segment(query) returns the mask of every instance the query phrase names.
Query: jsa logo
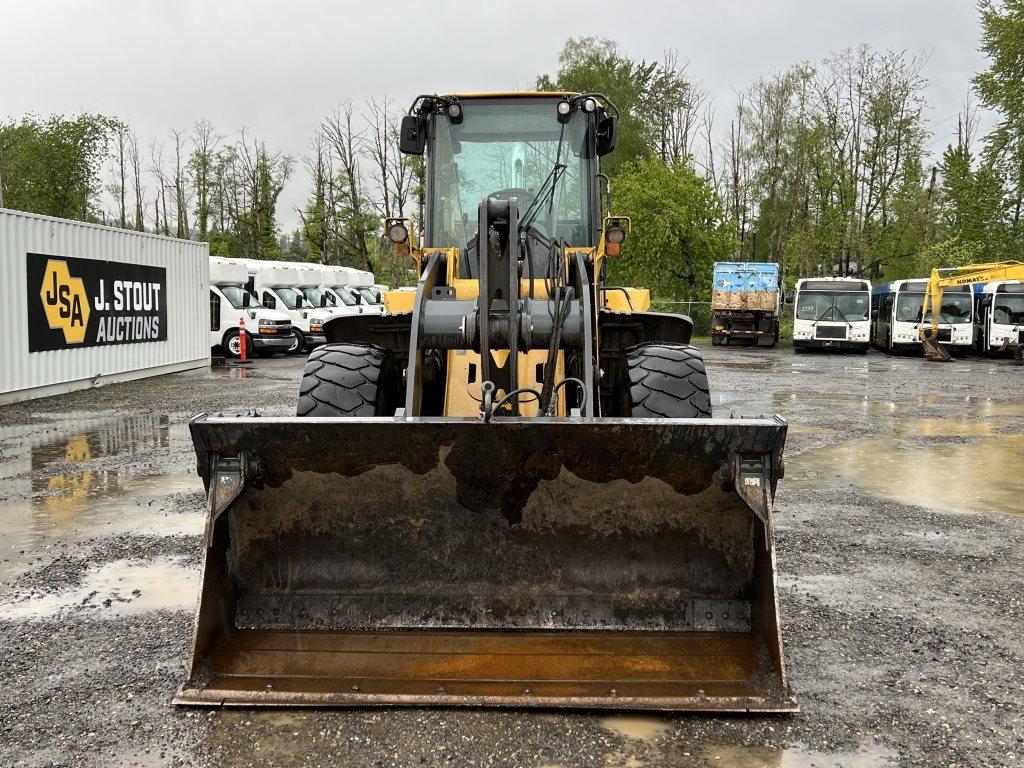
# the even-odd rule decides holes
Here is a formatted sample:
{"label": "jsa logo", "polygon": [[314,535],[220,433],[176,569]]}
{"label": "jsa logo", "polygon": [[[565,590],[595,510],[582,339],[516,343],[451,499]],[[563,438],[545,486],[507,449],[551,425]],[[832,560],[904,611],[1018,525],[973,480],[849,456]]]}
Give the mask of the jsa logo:
{"label": "jsa logo", "polygon": [[50,328],[62,330],[67,344],[78,344],[84,341],[90,310],[88,299],[82,279],[71,277],[66,261],[52,259],[47,261],[40,293],[46,317]]}

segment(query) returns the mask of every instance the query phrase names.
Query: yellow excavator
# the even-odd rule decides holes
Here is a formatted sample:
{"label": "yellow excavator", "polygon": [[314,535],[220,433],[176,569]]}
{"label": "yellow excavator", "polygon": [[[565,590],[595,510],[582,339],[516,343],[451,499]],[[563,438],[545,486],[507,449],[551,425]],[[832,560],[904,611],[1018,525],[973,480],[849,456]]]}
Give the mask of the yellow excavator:
{"label": "yellow excavator", "polygon": [[[959,267],[933,269],[925,291],[919,331],[926,361],[947,363],[953,359],[950,353],[938,342],[938,328],[943,313],[942,306],[943,292],[946,287],[983,284],[996,281],[1024,280],[1024,262],[1006,261],[1000,262],[967,265]],[[1007,339],[1007,347],[1014,350],[1014,359],[1018,365],[1024,365],[1024,331],[1020,331],[1017,339]]]}
{"label": "yellow excavator", "polygon": [[293,418],[199,416],[190,423],[199,466],[208,494],[205,564],[189,674],[174,700],[182,705],[443,705],[788,712],[798,709],[786,678],[776,588],[772,508],[788,425],[780,417],[714,418],[708,380],[688,316],[650,312],[647,291],[606,284],[606,267],[630,234],[630,219],[605,212],[600,161],[616,144],[618,111],[596,92],[420,95],[401,122],[400,149],[427,158],[423,235],[405,218],[386,220],[385,235],[419,275],[415,290],[388,292],[389,315],[343,315],[324,324],[328,343],[309,354]]}

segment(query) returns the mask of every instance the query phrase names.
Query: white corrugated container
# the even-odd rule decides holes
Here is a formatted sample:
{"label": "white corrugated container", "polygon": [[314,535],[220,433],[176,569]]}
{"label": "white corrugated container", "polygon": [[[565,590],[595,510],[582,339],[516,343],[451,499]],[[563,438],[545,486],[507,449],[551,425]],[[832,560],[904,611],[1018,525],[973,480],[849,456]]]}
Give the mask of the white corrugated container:
{"label": "white corrugated container", "polygon": [[[209,244],[0,209],[0,302],[7,322],[0,345],[0,405],[79,389],[206,366],[210,363],[209,322]],[[58,313],[71,305],[62,301],[68,296],[85,298],[88,309],[76,304],[72,319],[60,320]],[[117,342],[98,343],[104,328]],[[129,337],[144,338],[148,335],[162,340],[123,340]],[[29,351],[42,345],[61,347]]]}

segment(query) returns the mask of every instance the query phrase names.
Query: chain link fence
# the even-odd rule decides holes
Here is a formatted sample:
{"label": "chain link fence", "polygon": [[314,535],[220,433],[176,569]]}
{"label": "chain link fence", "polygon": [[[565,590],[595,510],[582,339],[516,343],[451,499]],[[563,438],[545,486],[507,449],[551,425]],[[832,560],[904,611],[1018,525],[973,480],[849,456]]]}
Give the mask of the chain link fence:
{"label": "chain link fence", "polygon": [[[657,311],[688,315],[693,323],[693,338],[698,339],[709,339],[713,313],[709,302],[705,300],[674,301],[670,300],[652,299],[652,311]],[[790,346],[792,342],[793,319],[792,306],[783,304],[780,320],[780,346]]]}

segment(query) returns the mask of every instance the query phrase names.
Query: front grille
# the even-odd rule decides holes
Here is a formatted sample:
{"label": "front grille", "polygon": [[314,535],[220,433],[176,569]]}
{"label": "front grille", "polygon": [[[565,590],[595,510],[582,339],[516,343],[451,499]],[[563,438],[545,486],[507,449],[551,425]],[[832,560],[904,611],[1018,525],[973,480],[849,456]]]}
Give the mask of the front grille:
{"label": "front grille", "polygon": [[952,329],[948,328],[939,328],[937,335],[937,340],[941,342],[950,342],[952,339]]}
{"label": "front grille", "polygon": [[845,340],[847,337],[847,326],[822,326],[818,325],[816,329],[816,338],[821,339],[834,339]]}
{"label": "front grille", "polygon": [[287,320],[264,320],[260,321],[260,325],[266,326],[287,327],[291,327],[291,321],[286,319]]}

